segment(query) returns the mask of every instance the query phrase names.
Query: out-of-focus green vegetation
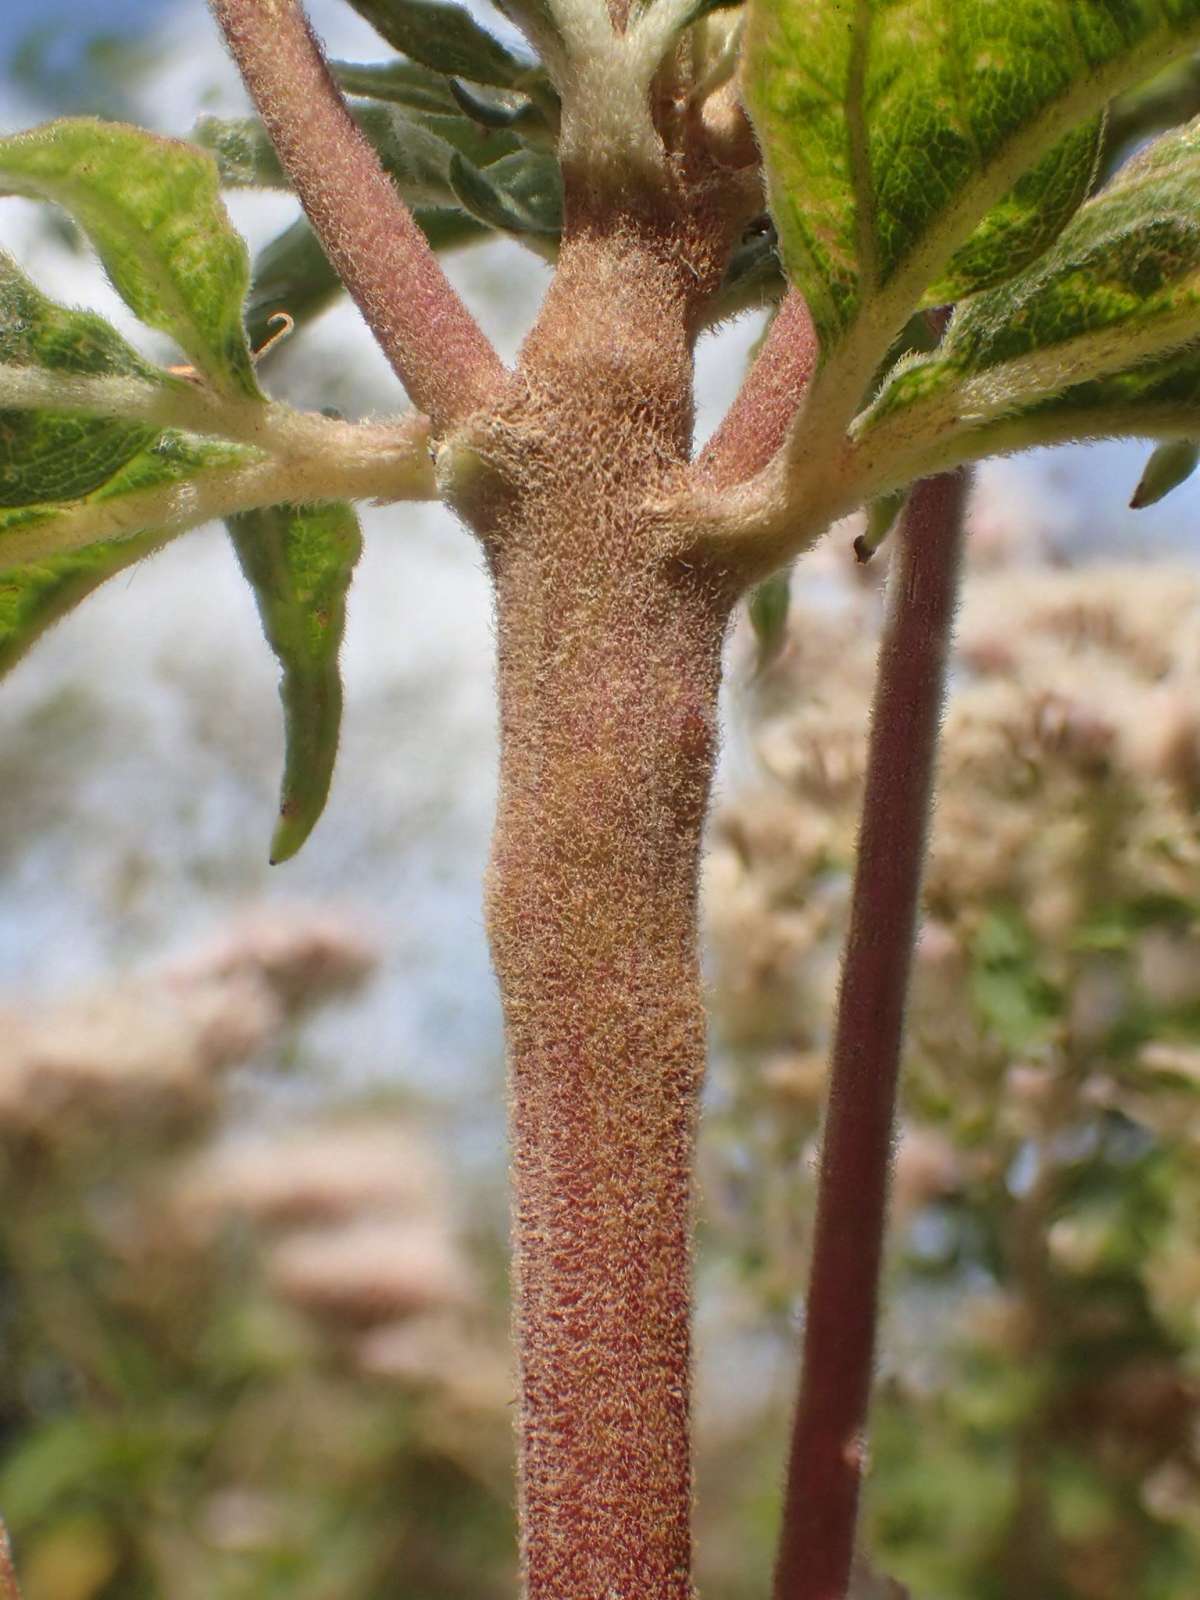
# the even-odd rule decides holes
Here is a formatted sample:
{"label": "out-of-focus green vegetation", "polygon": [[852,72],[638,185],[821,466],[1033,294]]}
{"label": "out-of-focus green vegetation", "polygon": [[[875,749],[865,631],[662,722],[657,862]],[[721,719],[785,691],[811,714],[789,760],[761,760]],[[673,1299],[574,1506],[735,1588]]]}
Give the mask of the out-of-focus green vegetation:
{"label": "out-of-focus green vegetation", "polygon": [[37,1013],[5,1014],[0,1045],[0,1494],[27,1600],[363,1600],[486,1597],[513,1592],[509,1379],[502,1313],[489,1308],[488,1271],[464,1246],[444,1173],[410,1113],[400,1106],[338,1107],[272,1132],[237,1130],[240,1063],[285,1058],[303,1010],[364,977],[370,958],[355,934],[324,917],[276,915],[158,974]]}
{"label": "out-of-focus green vegetation", "polygon": [[[903,1129],[896,1153],[893,1250],[864,1536],[872,1556],[923,1600],[1173,1600],[1200,1590],[1200,700],[1200,583],[1189,570],[1153,568],[1067,572],[1045,568],[970,576],[948,715],[905,1071]],[[743,1295],[790,1341],[808,1239],[828,1029],[846,913],[879,599],[866,580],[836,608],[800,608],[774,668],[757,680],[756,743],[768,780],[721,813],[709,882],[718,1012],[729,1053],[717,1077],[707,1160],[710,1256],[737,1261]],[[764,1521],[773,1506],[781,1393],[770,1400],[766,1444],[748,1449],[748,1514]]]}

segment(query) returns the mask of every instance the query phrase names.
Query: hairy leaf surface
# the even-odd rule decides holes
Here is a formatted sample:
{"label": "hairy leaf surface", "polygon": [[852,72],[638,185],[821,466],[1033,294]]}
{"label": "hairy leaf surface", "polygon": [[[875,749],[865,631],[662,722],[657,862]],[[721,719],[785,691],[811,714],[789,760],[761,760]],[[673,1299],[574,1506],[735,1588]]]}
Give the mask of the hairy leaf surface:
{"label": "hairy leaf surface", "polygon": [[414,61],[443,74],[503,88],[519,87],[522,79],[533,70],[532,64],[513,53],[499,40],[482,28],[464,7],[439,0],[349,0],[354,7],[388,43]]}
{"label": "hairy leaf surface", "polygon": [[339,740],[342,694],[338,657],[344,632],[346,592],[362,547],[358,521],[349,505],[336,503],[322,506],[279,506],[230,518],[229,529],[242,569],[255,592],[265,635],[282,668],[280,691],[285,716],[286,754],[279,817],[269,856],[275,864],[298,852],[319,818],[329,793]]}
{"label": "hairy leaf surface", "polygon": [[54,122],[0,141],[0,192],[50,200],[64,207],[87,232],[115,287],[141,321],[173,337],[217,389],[237,397],[259,397],[242,321],[242,305],[249,273],[246,246],[230,224],[219,196],[219,179],[213,159],[190,144],[155,136],[133,127],[81,118]]}
{"label": "hairy leaf surface", "polygon": [[745,71],[746,94],[765,153],[773,209],[790,273],[810,303],[827,357],[861,317],[874,314],[890,332],[918,303],[963,296],[1029,264],[1067,220],[1085,192],[1095,156],[1096,118],[1109,98],[1200,43],[1200,0],[751,0]]}
{"label": "hairy leaf surface", "polygon": [[902,366],[886,384],[867,420],[873,426],[912,407],[951,406],[962,421],[1024,408],[1035,401],[1175,349],[1200,336],[1200,119],[1155,141],[1121,169],[1111,184],[1081,209],[1048,253],[1033,267],[1005,287],[970,299],[954,317],[942,346],[935,354]]}
{"label": "hairy leaf surface", "polygon": [[106,580],[126,570],[165,544],[166,536],[155,530],[128,539],[104,541],[77,551],[69,552],[0,572],[0,676],[11,670],[48,628],[98,588]]}
{"label": "hairy leaf surface", "polygon": [[[456,203],[450,173],[455,154],[462,154],[475,165],[489,163],[518,150],[517,139],[504,131],[485,132],[463,114],[422,115],[377,106],[356,108],[356,120],[378,153],[382,165],[410,206],[427,208]],[[206,118],[197,125],[196,139],[215,156],[223,183],[230,188],[290,188],[290,183],[264,127],[256,117],[229,119]]]}
{"label": "hairy leaf surface", "polygon": [[[76,409],[0,410],[0,565],[4,560],[4,532],[38,523],[49,524],[67,508],[75,514],[81,505],[109,506],[123,495],[174,482],[214,466],[227,467],[253,458],[253,452],[230,444],[204,440],[113,415],[97,415]],[[170,389],[185,389],[187,383],[152,366],[98,315],[61,306],[41,293],[9,258],[0,251],[0,382],[5,368],[37,368],[66,377],[128,378]]]}

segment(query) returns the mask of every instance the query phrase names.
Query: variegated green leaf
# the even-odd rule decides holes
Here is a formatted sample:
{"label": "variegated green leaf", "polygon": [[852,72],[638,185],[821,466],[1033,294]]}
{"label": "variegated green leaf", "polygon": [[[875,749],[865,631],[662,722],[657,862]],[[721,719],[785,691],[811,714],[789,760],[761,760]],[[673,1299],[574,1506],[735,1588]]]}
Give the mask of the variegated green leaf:
{"label": "variegated green leaf", "polygon": [[348,505],[335,503],[317,507],[279,506],[230,519],[229,529],[242,569],[255,592],[264,632],[282,667],[280,691],[285,716],[286,754],[279,819],[269,853],[273,865],[297,853],[319,818],[329,792],[339,739],[342,697],[338,658],[344,630],[346,592],[362,546],[357,519]]}
{"label": "variegated green leaf", "polygon": [[863,349],[848,355],[848,383],[863,382],[894,330],[923,299],[961,295],[1029,262],[1067,219],[1086,186],[1096,129],[1078,132],[1115,95],[1200,44],[1200,0],[750,0],[744,72],[746,93],[764,151],[773,209],[790,273],[810,303],[827,359],[859,327]]}
{"label": "variegated green leaf", "polygon": [[216,389],[238,398],[259,396],[242,322],[242,304],[248,280],[247,252],[221,205],[216,167],[210,156],[188,144],[158,137],[129,126],[84,118],[61,120],[0,141],[0,192],[50,200],[64,207],[87,232],[116,288],[141,321],[172,336]]}
{"label": "variegated green leaf", "polygon": [[901,365],[867,414],[862,433],[885,424],[904,425],[904,412],[912,412],[912,425],[925,432],[951,422],[961,425],[1029,407],[1033,402],[1175,349],[1200,336],[1200,119],[1155,141],[1122,169],[1108,187],[1082,208],[1048,253],[1031,269],[1001,289],[974,297],[956,315],[941,346],[934,354]]}
{"label": "variegated green leaf", "polygon": [[[46,629],[108,579],[161,546],[170,535],[158,528],[4,568],[4,535],[40,523],[51,527],[55,517],[87,505],[110,505],[125,494],[178,476],[180,468],[201,471],[215,459],[228,465],[232,447],[206,445],[140,422],[71,410],[0,410],[0,674],[14,666]],[[41,294],[9,258],[0,252],[0,383],[5,369],[38,369],[65,377],[127,377],[169,389],[182,383],[150,365],[98,315],[63,307]]]}
{"label": "variegated green leaf", "polygon": [[[172,482],[215,466],[227,467],[253,459],[253,452],[232,445],[196,439],[140,421],[67,409],[0,409],[0,567],[4,562],[4,534],[44,524],[51,544],[54,520],[68,514],[77,517],[81,507],[111,508],[120,497]],[[38,369],[63,378],[127,378],[168,392],[186,390],[186,383],[151,366],[101,318],[89,312],[67,309],[40,293],[9,257],[0,252],[0,387],[6,370]]]}

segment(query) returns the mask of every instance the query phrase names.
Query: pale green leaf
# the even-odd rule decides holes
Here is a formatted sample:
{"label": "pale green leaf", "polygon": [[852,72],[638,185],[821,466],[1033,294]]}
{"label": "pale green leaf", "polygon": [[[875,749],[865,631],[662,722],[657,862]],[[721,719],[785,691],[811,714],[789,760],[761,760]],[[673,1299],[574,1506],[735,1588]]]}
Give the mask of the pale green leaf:
{"label": "pale green leaf", "polygon": [[867,415],[862,433],[912,412],[912,426],[927,431],[948,421],[969,425],[995,415],[1025,409],[1038,400],[1175,349],[1200,336],[1200,119],[1155,141],[1119,171],[1108,187],[1081,209],[1050,250],[1033,267],[1001,289],[976,296],[962,306],[935,354],[900,365]]}
{"label": "pale green leaf", "polygon": [[215,387],[238,398],[259,396],[242,322],[242,304],[249,278],[246,246],[230,225],[220,199],[216,165],[207,154],[184,142],[161,138],[129,126],[82,118],[61,120],[0,141],[0,192],[50,200],[64,207],[87,232],[117,290],[142,321],[174,338]]}
{"label": "pale green leaf", "polygon": [[866,564],[871,561],[893,530],[908,498],[908,489],[897,489],[877,498],[868,505],[865,528],[854,542],[855,555],[860,564]]}
{"label": "pale green leaf", "polygon": [[107,541],[0,572],[0,675],[7,673],[51,625],[86,598],[106,580],[134,565],[161,547],[167,537],[156,530],[127,539]]}
{"label": "pale green leaf", "polygon": [[552,157],[526,152],[503,159],[482,170],[456,152],[450,170],[450,180],[455,197],[467,212],[488,227],[510,233],[556,238],[562,227],[562,201],[558,166]]}
{"label": "pale green leaf", "polygon": [[1130,509],[1144,509],[1156,504],[1189,479],[1200,465],[1200,446],[1193,440],[1177,439],[1168,441],[1156,447],[1148,461],[1130,502]]}
{"label": "pale green leaf", "polygon": [[[447,115],[425,115],[384,106],[357,107],[356,120],[376,150],[384,168],[410,206],[428,208],[457,203],[449,174],[456,152],[477,165],[489,163],[518,149],[517,139],[505,131],[484,131],[460,111]],[[205,118],[196,126],[196,140],[215,157],[223,184],[231,188],[287,188],[291,185],[264,127],[256,117],[228,119]]]}
{"label": "pale green leaf", "polygon": [[348,505],[335,503],[317,507],[279,506],[230,519],[230,532],[242,569],[254,590],[265,634],[282,667],[280,690],[285,716],[286,753],[279,819],[270,850],[271,863],[283,862],[298,851],[319,819],[329,792],[339,739],[342,695],[338,658],[344,631],[346,592],[362,547],[357,518]]}
{"label": "pale green leaf", "polygon": [[331,71],[345,94],[396,104],[412,110],[435,113],[452,113],[456,107],[446,77],[414,61],[398,58],[387,62],[362,64],[345,62],[330,62]]}
{"label": "pale green leaf", "polygon": [[756,674],[761,674],[779,657],[786,643],[788,618],[790,607],[790,570],[785,570],[772,575],[754,588],[747,603],[748,614],[757,642]]}
{"label": "pale green leaf", "polygon": [[863,382],[895,329],[927,296],[961,295],[993,280],[1001,269],[1025,267],[1080,200],[1091,165],[1095,128],[1079,133],[1112,96],[1200,44],[1200,0],[750,0],[744,87],[764,151],[772,205],[790,274],[810,303],[827,359],[859,327],[864,347],[849,359],[848,383]]}
{"label": "pale green leaf", "polygon": [[534,69],[533,64],[518,56],[478,24],[464,7],[439,0],[351,0],[351,4],[396,50],[436,72],[502,88],[520,87],[523,79]]}

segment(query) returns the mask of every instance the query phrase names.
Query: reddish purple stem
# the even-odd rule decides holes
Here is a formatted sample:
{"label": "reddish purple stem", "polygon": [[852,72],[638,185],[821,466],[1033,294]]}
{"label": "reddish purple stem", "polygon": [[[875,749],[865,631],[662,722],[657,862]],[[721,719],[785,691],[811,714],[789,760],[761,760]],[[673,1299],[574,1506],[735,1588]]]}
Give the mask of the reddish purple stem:
{"label": "reddish purple stem", "polygon": [[439,430],[462,420],[493,397],[507,376],[501,361],[447,279],[434,254],[371,147],[354,122],[297,0],[211,0],[213,9],[281,161],[328,256],[413,401]]}
{"label": "reddish purple stem", "polygon": [[823,1146],[799,1400],[794,1423],[775,1587],[775,1600],[846,1600],[853,1559],[872,1377],[902,1035],[960,562],[967,478],[961,470],[917,484],[901,521],[873,711],[863,811],[849,933],[839,1000]]}

